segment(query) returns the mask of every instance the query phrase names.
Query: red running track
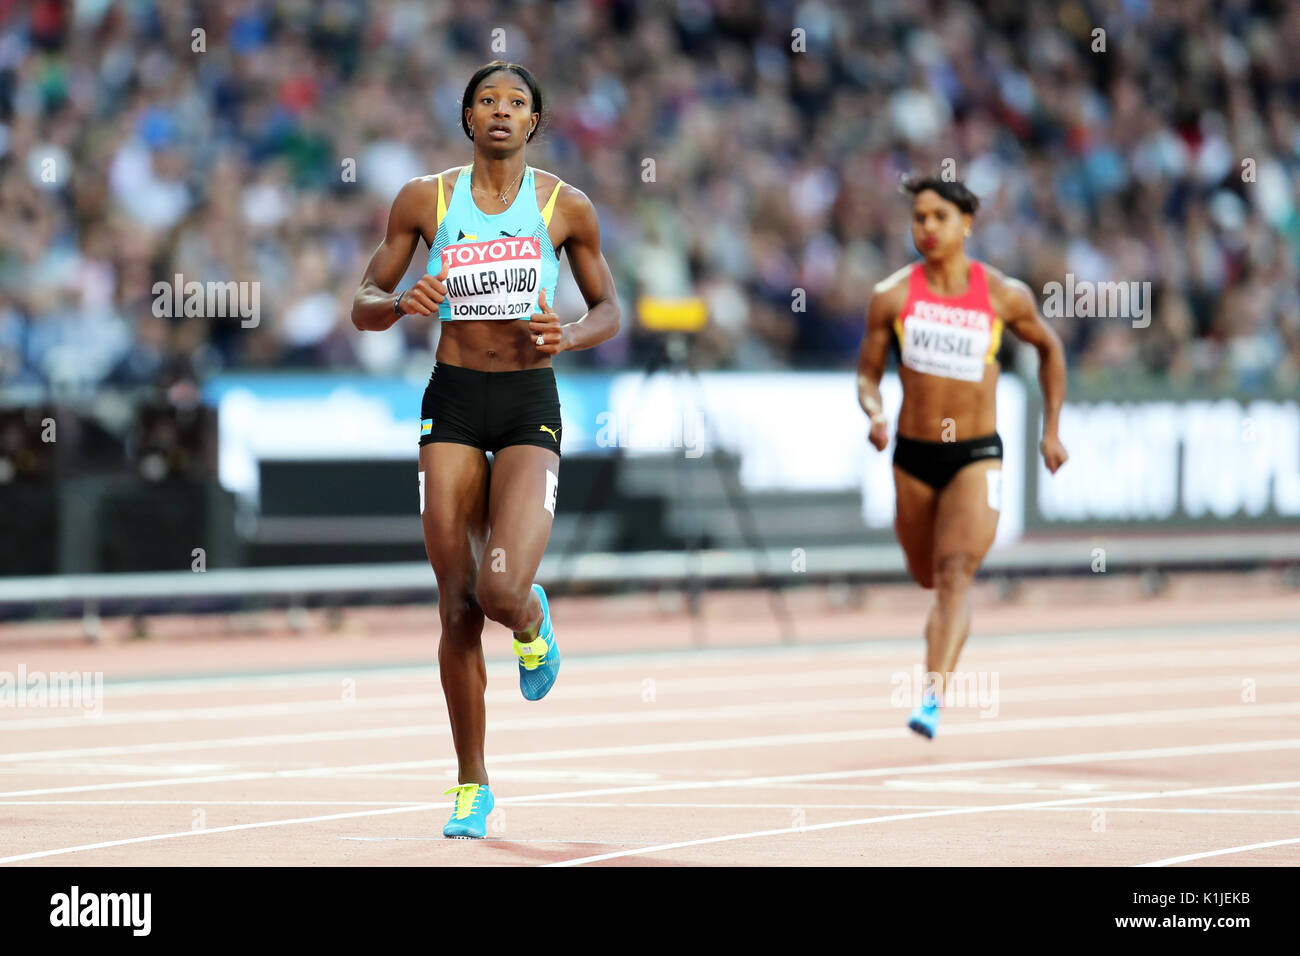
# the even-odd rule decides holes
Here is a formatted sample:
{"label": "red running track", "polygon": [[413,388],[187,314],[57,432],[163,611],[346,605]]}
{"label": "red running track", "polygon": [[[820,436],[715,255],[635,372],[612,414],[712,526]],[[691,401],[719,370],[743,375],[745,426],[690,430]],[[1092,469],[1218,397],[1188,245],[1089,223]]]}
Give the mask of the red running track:
{"label": "red running track", "polygon": [[555,602],[566,664],[551,696],[536,704],[520,699],[504,633],[490,635],[488,761],[498,805],[485,841],[448,841],[439,836],[456,771],[434,661],[435,612],[428,608],[357,612],[335,633],[313,619],[303,634],[183,637],[88,647],[66,641],[0,640],[0,670],[46,673],[77,668],[104,673],[99,717],[74,707],[0,706],[0,863],[8,865],[912,865],[1300,865],[1300,626],[1293,595],[1236,596],[1204,589],[1169,599],[981,606],[963,662],[965,700],[946,710],[933,743],[907,732],[905,700],[920,654],[918,601],[837,610],[797,594],[792,599],[801,643],[778,647],[765,603],[751,595],[710,598],[709,649],[691,651],[692,625],[650,602]]}

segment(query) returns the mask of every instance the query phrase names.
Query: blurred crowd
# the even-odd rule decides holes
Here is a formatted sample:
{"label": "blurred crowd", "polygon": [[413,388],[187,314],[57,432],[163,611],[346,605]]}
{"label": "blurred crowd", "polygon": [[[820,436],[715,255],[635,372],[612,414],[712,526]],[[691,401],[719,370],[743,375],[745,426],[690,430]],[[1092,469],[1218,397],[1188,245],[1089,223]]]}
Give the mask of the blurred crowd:
{"label": "blurred crowd", "polygon": [[[1075,377],[1105,386],[1151,383],[1243,390],[1296,387],[1300,379],[1300,56],[1300,5],[1283,0],[1067,0],[1061,3],[772,0],[465,0],[237,0],[209,3],[155,0],[0,3],[0,388],[92,390],[111,385],[188,389],[221,370],[299,368],[428,375],[438,323],[409,317],[386,334],[358,333],[348,320],[353,293],[384,230],[390,202],[404,181],[472,158],[459,118],[464,82],[479,65],[498,57],[526,64],[542,83],[548,110],[527,159],[581,188],[593,199],[629,326],[638,296],[704,296],[713,319],[698,345],[700,362],[721,369],[846,368],[854,364],[872,284],[915,258],[900,175],[951,170],[982,198],[968,251],[1043,292],[1046,283],[1074,280],[1151,282],[1150,326],[1112,318],[1055,318]],[[156,315],[155,283],[260,282],[260,320]],[[561,358],[568,367],[632,367],[650,345],[632,330],[594,351]],[[584,307],[571,281],[561,287],[556,311],[573,320]],[[428,254],[422,246],[404,283],[414,282]],[[1003,360],[1027,367],[1010,341]]]}

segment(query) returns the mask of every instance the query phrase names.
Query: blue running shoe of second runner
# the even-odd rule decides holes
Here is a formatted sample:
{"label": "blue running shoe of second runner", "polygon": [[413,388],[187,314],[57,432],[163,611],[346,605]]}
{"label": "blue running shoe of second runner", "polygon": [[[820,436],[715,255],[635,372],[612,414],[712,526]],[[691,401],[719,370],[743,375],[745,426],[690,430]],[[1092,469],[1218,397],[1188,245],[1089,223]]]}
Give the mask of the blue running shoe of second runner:
{"label": "blue running shoe of second runner", "polygon": [[922,704],[914,709],[909,719],[908,726],[911,730],[929,739],[933,739],[936,733],[939,720],[939,702],[932,692],[926,691],[923,698]]}

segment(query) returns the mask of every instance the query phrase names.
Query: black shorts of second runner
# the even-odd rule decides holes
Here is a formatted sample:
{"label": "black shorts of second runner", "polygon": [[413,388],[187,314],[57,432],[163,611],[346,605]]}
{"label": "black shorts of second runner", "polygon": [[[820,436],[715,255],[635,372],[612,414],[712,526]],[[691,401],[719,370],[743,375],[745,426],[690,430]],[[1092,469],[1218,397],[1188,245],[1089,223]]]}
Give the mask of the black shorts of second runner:
{"label": "black shorts of second runner", "polygon": [[420,446],[435,442],[449,442],[470,445],[492,453],[510,445],[536,445],[561,454],[561,414],[554,371],[551,367],[497,372],[480,371],[439,363],[434,369],[422,399]]}
{"label": "black shorts of second runner", "polygon": [[1003,445],[1000,436],[996,432],[986,436],[955,442],[930,442],[896,436],[893,463],[903,471],[938,491],[943,489],[960,469],[970,464],[988,459],[1002,459]]}

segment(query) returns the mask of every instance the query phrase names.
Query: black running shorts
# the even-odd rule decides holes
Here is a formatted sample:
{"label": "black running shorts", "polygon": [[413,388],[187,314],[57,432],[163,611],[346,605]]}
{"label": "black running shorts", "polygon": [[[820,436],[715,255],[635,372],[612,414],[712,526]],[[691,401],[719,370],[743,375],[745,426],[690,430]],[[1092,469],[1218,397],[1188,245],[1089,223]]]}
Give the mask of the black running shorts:
{"label": "black running shorts", "polygon": [[561,413],[553,367],[495,372],[480,371],[439,363],[435,367],[422,399],[420,447],[436,441],[470,445],[492,453],[510,445],[538,445],[560,454]]}
{"label": "black running shorts", "polygon": [[959,470],[967,465],[989,459],[1003,459],[1003,443],[997,432],[986,436],[962,441],[944,442],[930,442],[896,436],[893,463],[903,471],[929,485],[936,490],[942,490]]}

